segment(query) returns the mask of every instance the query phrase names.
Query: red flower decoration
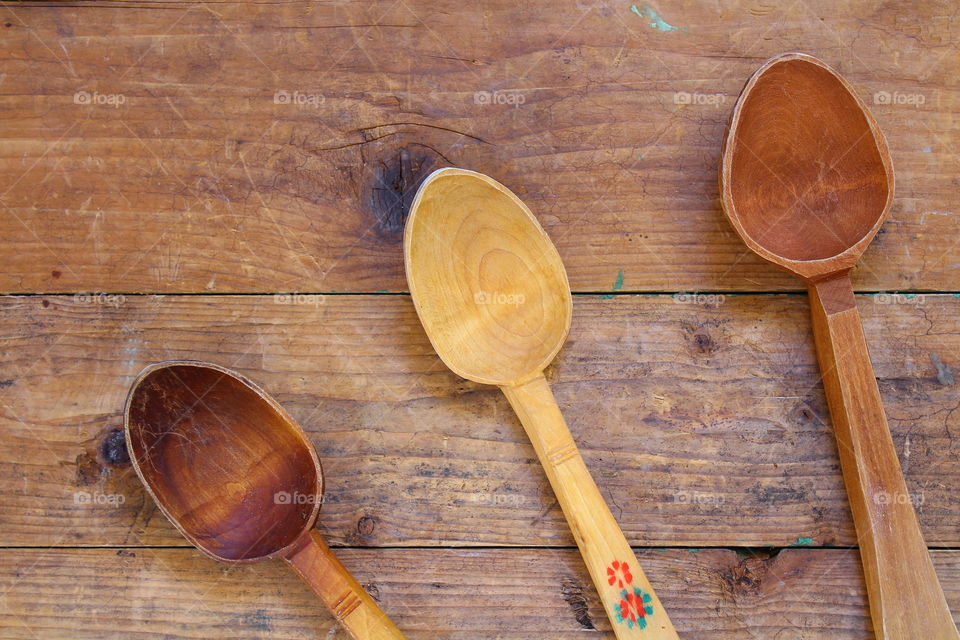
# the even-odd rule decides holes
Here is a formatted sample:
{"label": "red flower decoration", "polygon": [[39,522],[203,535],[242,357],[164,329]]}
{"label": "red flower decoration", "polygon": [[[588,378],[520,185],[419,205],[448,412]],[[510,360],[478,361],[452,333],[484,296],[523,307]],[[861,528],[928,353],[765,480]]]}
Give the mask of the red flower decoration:
{"label": "red flower decoration", "polygon": [[620,599],[620,617],[637,625],[637,618],[646,618],[647,614],[643,606],[643,600],[635,593],[628,593],[625,599]]}
{"label": "red flower decoration", "polygon": [[635,626],[644,630],[648,625],[646,618],[654,613],[651,595],[634,586],[632,590],[622,589],[619,602],[615,609],[617,621],[625,624],[631,629]]}
{"label": "red flower decoration", "polygon": [[626,585],[631,585],[633,577],[626,562],[622,562],[614,560],[611,566],[607,568],[608,582],[611,586],[616,583],[618,588],[622,589]]}

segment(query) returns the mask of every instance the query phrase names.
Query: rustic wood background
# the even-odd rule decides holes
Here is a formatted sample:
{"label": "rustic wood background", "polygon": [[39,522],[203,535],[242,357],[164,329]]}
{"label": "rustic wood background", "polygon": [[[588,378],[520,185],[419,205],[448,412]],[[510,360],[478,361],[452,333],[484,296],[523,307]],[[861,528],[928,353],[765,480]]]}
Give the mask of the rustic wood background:
{"label": "rustic wood background", "polygon": [[868,340],[904,470],[951,606],[960,619],[960,398],[958,128],[960,22],[956,3],[724,0],[714,3],[612,1],[160,2],[2,3],[0,89],[0,492],[0,638],[340,638],[344,635],[296,577],[279,563],[227,568],[190,549],[145,495],[124,454],[120,413],[127,386],[146,363],[173,358],[199,358],[237,369],[272,392],[308,430],[324,462],[328,490],[318,526],[409,638],[490,640],[613,637],[560,512],[517,420],[498,391],[456,378],[434,356],[405,292],[400,241],[405,212],[417,183],[434,167],[455,165],[490,173],[524,198],[558,246],[576,293],[572,336],[548,374],[584,456],[684,638],[856,639],[872,637],[853,531],[812,346],[806,297],[796,281],[755,259],[729,228],[718,206],[716,173],[723,127],[744,80],[768,57],[791,49],[816,54],[843,73],[869,104],[888,137],[898,178],[893,212],[854,275]]}

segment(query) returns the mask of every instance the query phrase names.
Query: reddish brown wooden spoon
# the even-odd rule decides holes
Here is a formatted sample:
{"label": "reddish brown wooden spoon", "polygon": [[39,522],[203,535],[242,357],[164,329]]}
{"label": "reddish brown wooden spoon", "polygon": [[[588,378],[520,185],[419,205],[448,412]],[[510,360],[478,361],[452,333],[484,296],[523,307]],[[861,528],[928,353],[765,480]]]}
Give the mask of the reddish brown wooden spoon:
{"label": "reddish brown wooden spoon", "polygon": [[765,63],[749,80],[736,105],[724,146],[720,176],[723,207],[735,230],[754,253],[805,280],[810,293],[815,340],[864,568],[874,629],[878,638],[904,640],[957,640],[958,634],[925,545],[892,442],[848,274],[886,218],[892,201],[893,175],[887,145],[872,116],[847,83],[821,61],[803,54],[784,54]]}
{"label": "reddish brown wooden spoon", "polygon": [[207,555],[224,562],[243,563],[280,557],[310,586],[354,639],[361,640],[403,640],[403,635],[337,559],[314,528],[323,492],[323,475],[317,454],[299,425],[267,393],[235,373],[213,364],[185,361],[152,364],[139,375],[128,394],[125,411],[126,440],[134,468],[162,512],[190,542]]}

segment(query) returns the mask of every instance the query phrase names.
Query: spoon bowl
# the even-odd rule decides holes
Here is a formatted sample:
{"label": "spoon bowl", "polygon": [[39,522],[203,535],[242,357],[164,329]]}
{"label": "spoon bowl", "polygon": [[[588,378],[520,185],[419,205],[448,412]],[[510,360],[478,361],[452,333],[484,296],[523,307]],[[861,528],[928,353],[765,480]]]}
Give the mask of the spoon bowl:
{"label": "spoon bowl", "polygon": [[572,316],[572,301],[566,273],[557,250],[528,208],[512,192],[483,174],[456,168],[445,168],[432,173],[417,194],[411,209],[416,212],[405,228],[405,261],[408,282],[417,311],[431,342],[445,364],[461,377],[487,384],[510,384],[539,373],[551,362],[567,338]]}
{"label": "spoon bowl", "polygon": [[333,554],[314,526],[321,505],[324,485],[321,464],[310,441],[297,423],[263,390],[239,375],[215,364],[191,361],[169,361],[148,366],[136,379],[128,394],[124,414],[126,440],[133,467],[162,512],[189,541],[213,559],[231,563],[247,563],[279,556],[310,586],[355,640],[405,640],[399,631]]}
{"label": "spoon bowl", "polygon": [[886,219],[893,197],[893,173],[886,142],[873,117],[843,78],[812,56],[796,53],[778,56],[761,67],[748,82],[734,110],[722,156],[723,202],[727,216],[746,244],[760,256],[808,281],[851,268]]}
{"label": "spoon bowl", "polygon": [[140,375],[131,392],[126,413],[128,446],[134,466],[163,513],[192,544],[218,561],[250,562],[278,555],[312,527],[319,512],[323,490],[323,477],[319,460],[302,430],[274,400],[252,385],[214,365],[173,363],[150,366]]}

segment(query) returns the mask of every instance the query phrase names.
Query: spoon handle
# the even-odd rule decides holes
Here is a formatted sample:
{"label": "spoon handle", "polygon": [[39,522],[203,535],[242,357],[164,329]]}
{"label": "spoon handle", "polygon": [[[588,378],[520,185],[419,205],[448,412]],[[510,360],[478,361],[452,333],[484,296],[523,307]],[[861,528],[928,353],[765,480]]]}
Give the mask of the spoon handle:
{"label": "spoon handle", "polygon": [[618,639],[673,640],[679,639],[673,626],[583,461],[545,378],[541,374],[531,380],[516,386],[501,386],[502,390],[521,421],[542,464],[571,530]]}
{"label": "spoon handle", "polygon": [[283,558],[291,567],[313,590],[354,640],[407,640],[372,598],[333,554],[317,530],[312,530],[303,539],[303,543]]}
{"label": "spoon handle", "polygon": [[838,277],[809,286],[815,341],[827,398],[836,436],[843,475],[854,521],[863,565],[874,631],[878,640],[956,640],[960,638],[927,550],[893,444],[848,275],[844,273]]}

